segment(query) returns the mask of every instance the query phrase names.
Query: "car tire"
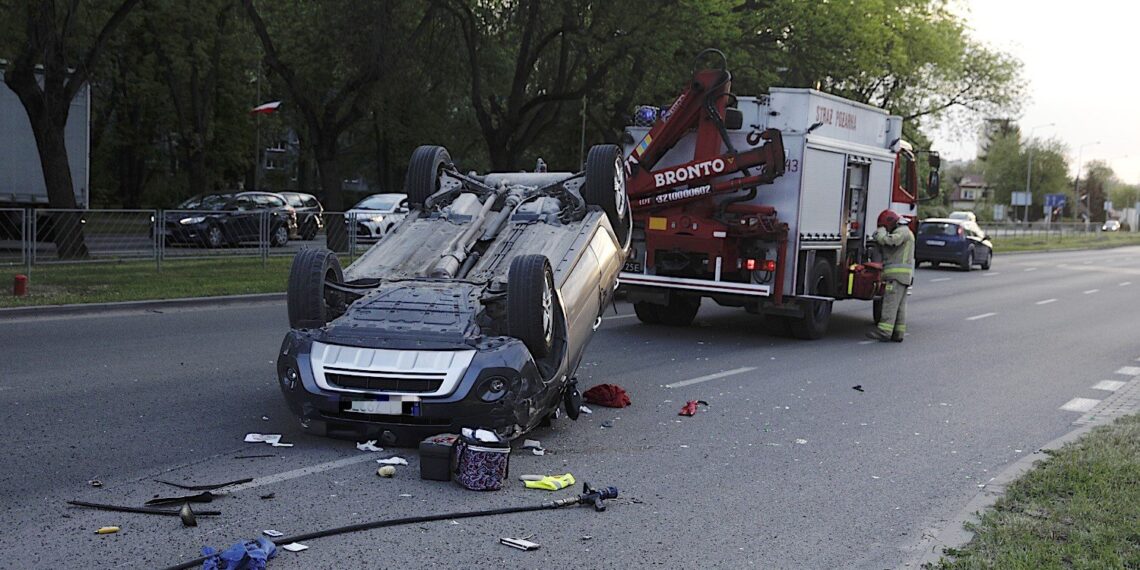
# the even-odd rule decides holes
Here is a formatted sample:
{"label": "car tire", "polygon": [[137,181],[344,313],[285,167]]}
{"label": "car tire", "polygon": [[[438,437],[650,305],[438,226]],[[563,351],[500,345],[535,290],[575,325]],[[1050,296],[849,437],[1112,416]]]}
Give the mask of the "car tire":
{"label": "car tire", "polygon": [[587,204],[598,206],[603,210],[618,240],[624,247],[629,239],[632,222],[620,147],[614,145],[598,145],[591,147],[586,160],[586,178],[582,188],[582,197]]}
{"label": "car tire", "polygon": [[427,198],[439,190],[440,173],[442,169],[453,167],[452,160],[448,152],[443,146],[425,145],[417,148],[412,155],[406,177],[405,188],[409,205],[416,207],[422,206]]}
{"label": "car tire", "polygon": [[658,312],[661,323],[668,326],[677,327],[686,327],[691,325],[700,308],[701,302],[701,297],[691,297],[674,294],[670,296],[669,305],[658,307]]}
{"label": "car tire", "polygon": [[508,334],[522,341],[536,359],[549,355],[553,347],[555,320],[555,312],[557,303],[552,270],[549,262],[545,256],[536,254],[516,256],[509,267],[507,290],[507,328]]}
{"label": "car tire", "polygon": [[992,263],[993,251],[992,253],[992,249],[988,254],[983,262],[982,261],[981,268],[983,270],[990,270]]}
{"label": "car tire", "polygon": [[316,222],[310,221],[304,227],[300,233],[300,237],[302,240],[309,241],[313,240],[319,232]]}
{"label": "car tire", "polygon": [[206,227],[206,235],[202,240],[207,248],[216,249],[225,245],[226,245],[226,235],[222,231],[221,225],[211,224]]}
{"label": "car tire", "polygon": [[975,262],[975,253],[973,247],[968,250],[967,256],[964,262],[960,267],[961,271],[969,272],[973,270],[973,266]]}
{"label": "car tire", "polygon": [[270,245],[273,247],[283,247],[287,245],[289,240],[289,229],[284,225],[278,225],[272,229],[270,239]]}
{"label": "car tire", "polygon": [[340,284],[344,280],[342,268],[335,253],[325,248],[303,248],[295,255],[290,272],[287,291],[287,306],[290,326],[295,329],[312,328],[319,328],[342,314],[344,310],[343,295],[325,288],[325,282],[331,280]]}
{"label": "car tire", "polygon": [[[828,327],[832,308],[831,302],[816,300],[805,300],[803,305],[804,311],[804,317],[792,319],[790,323],[793,336],[805,340],[816,340],[823,337]],[[830,296],[834,295],[834,275],[831,264],[827,259],[817,258],[808,275],[808,279],[805,284],[805,294],[811,295]]]}
{"label": "car tire", "polygon": [[646,302],[636,302],[633,304],[636,317],[641,323],[653,325],[661,323],[660,311],[664,308],[663,306]]}

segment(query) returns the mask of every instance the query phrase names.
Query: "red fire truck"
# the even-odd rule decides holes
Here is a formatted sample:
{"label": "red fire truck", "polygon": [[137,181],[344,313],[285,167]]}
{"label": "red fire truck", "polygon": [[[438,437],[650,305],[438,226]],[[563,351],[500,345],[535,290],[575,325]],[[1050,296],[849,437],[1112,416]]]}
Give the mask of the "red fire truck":
{"label": "red fire truck", "polygon": [[[875,301],[876,314],[881,302],[881,263],[871,236],[877,212],[890,207],[914,225],[920,199],[915,153],[902,138],[902,119],[877,108],[810,89],[774,88],[761,97],[735,97],[731,92],[731,75],[719,50],[704,50],[697,62],[716,55],[719,65],[695,71],[688,86],[669,108],[640,107],[635,125],[626,129],[625,143],[627,187],[634,219],[631,254],[619,278],[641,322],[683,326],[691,324],[705,296],[723,306],[742,307],[767,319],[797,338],[817,339],[826,332],[834,300],[852,298]],[[939,158],[929,152],[928,194],[937,193]]]}

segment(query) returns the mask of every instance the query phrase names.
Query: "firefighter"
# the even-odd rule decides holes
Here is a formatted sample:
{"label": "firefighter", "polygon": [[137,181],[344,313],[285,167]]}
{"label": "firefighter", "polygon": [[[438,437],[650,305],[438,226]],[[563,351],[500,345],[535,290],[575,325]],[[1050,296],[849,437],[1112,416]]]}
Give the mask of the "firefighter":
{"label": "firefighter", "polygon": [[906,331],[905,310],[907,291],[913,282],[915,237],[906,224],[900,224],[900,216],[889,208],[879,214],[877,222],[878,228],[871,238],[883,248],[884,267],[883,276],[885,284],[881,319],[877,326],[867,333],[868,337],[876,340],[902,342]]}

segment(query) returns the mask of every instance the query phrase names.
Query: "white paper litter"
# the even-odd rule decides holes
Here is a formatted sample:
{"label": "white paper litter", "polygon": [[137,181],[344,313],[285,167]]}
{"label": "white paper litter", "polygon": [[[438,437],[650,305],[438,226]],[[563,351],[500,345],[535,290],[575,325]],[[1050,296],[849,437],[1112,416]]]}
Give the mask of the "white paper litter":
{"label": "white paper litter", "polygon": [[538,456],[544,456],[546,450],[542,449],[531,449],[533,455]]}
{"label": "white paper litter", "polygon": [[406,459],[399,457],[392,457],[388,458],[376,460],[378,464],[387,465],[403,465],[405,466],[409,464]]}
{"label": "white paper litter", "polygon": [[806,439],[797,439],[796,438],[795,443],[800,444],[804,444],[808,443]]}
{"label": "white paper litter", "polygon": [[581,405],[579,409],[581,413],[588,414],[593,414],[592,409],[585,405]]}
{"label": "white paper litter", "polygon": [[309,549],[309,547],[300,543],[291,543],[282,546],[281,548],[291,552],[298,552]]}
{"label": "white paper litter", "polygon": [[247,433],[243,441],[250,443],[266,443],[274,447],[291,447],[295,444],[289,443],[284,443],[280,441],[282,437],[280,434],[269,434]]}
{"label": "white paper litter", "polygon": [[468,438],[472,438],[480,442],[487,443],[496,443],[501,442],[501,439],[492,431],[481,429],[462,428],[461,433]]}
{"label": "white paper litter", "polygon": [[524,449],[542,449],[542,446],[539,440],[526,439],[521,447]]}
{"label": "white paper litter", "polygon": [[377,440],[369,440],[362,443],[356,443],[356,448],[361,451],[378,452],[383,451],[383,448],[375,446]]}
{"label": "white paper litter", "polygon": [[263,530],[263,534],[270,537],[275,537],[273,538],[284,536],[284,533],[276,530],[271,529]]}

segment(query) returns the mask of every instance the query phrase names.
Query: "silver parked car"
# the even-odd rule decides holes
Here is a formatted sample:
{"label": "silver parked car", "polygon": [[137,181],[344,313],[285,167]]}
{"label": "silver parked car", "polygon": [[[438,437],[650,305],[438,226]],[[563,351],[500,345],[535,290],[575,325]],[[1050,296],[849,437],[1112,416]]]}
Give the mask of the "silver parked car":
{"label": "silver parked car", "polygon": [[408,211],[407,204],[407,195],[402,193],[382,193],[371,195],[362,200],[345,214],[346,223],[352,224],[356,229],[356,239],[361,242],[369,242],[379,240],[400,222]]}
{"label": "silver parked car", "polygon": [[505,438],[518,437],[552,417],[563,404],[569,417],[576,418],[581,400],[574,374],[617,284],[618,274],[627,255],[631,225],[621,153],[616,145],[593,146],[583,172],[462,174],[442,147],[424,145],[413,153],[405,185],[411,211],[391,232],[343,271],[333,251],[304,249],[293,260],[287,300],[291,330],[285,337],[278,360],[279,385],[289,405],[305,428],[321,434],[376,438],[390,445],[413,445],[426,436],[473,426],[493,430]]}

